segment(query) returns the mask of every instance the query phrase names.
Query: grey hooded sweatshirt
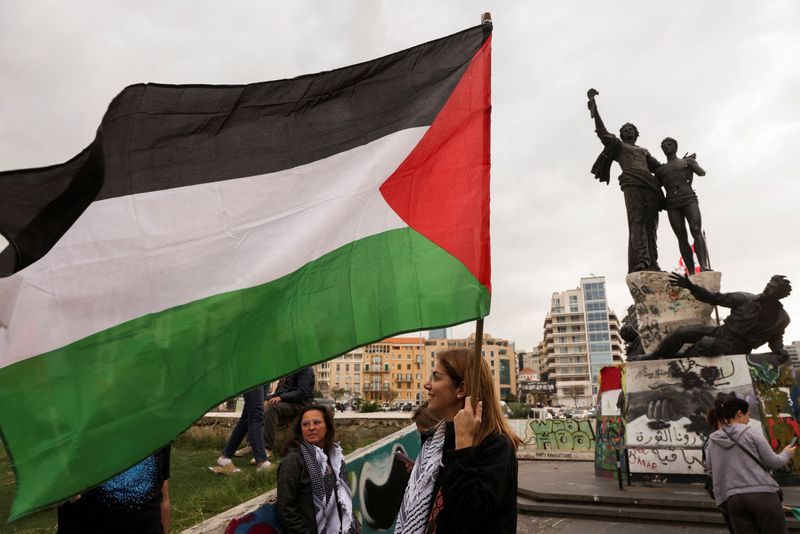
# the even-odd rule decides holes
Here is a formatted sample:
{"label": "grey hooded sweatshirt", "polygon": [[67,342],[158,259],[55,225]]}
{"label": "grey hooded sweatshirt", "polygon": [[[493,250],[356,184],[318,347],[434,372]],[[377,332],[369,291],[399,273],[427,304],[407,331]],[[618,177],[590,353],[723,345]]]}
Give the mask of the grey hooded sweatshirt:
{"label": "grey hooded sweatshirt", "polygon": [[[732,424],[723,429],[717,430],[710,435],[706,453],[706,463],[711,472],[716,504],[720,505],[732,495],[746,493],[774,493],[779,490],[779,486],[772,476],[768,473],[733,442],[737,442],[760,460],[763,465],[770,469],[777,469],[788,464],[790,457],[787,452],[775,454],[760,429],[742,424]],[[730,439],[725,430],[731,435]]]}

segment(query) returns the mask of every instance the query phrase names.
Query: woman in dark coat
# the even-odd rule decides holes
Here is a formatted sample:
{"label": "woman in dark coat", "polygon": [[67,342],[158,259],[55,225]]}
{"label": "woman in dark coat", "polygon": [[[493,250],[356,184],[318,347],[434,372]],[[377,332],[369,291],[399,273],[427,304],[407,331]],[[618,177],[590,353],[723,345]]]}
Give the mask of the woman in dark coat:
{"label": "woman in dark coat", "polygon": [[[425,388],[428,392],[428,409],[444,419],[425,440],[410,477],[395,527],[396,534],[499,533],[515,533],[517,521],[517,471],[516,448],[520,440],[510,428],[503,415],[495,390],[490,369],[485,361],[481,360],[478,391],[470,391],[472,350],[444,351],[438,355],[435,367]],[[480,399],[474,411],[470,400],[473,395]]]}
{"label": "woman in dark coat", "polygon": [[352,495],[347,479],[347,473],[341,447],[335,441],[335,432],[332,415],[322,406],[311,405],[303,408],[294,426],[294,439],[289,444],[278,469],[277,508],[286,534],[348,534],[360,531],[352,512]]}

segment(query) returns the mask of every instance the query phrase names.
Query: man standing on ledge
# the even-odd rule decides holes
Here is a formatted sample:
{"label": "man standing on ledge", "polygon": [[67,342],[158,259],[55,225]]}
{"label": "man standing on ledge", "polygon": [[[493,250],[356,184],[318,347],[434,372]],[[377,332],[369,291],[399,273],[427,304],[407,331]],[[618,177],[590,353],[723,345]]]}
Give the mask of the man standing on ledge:
{"label": "man standing on ledge", "polygon": [[646,149],[639,147],[635,143],[639,135],[638,129],[631,123],[624,124],[620,130],[620,139],[607,131],[599,115],[594,97],[599,93],[591,88],[587,94],[590,113],[595,122],[595,130],[605,148],[592,168],[592,172],[599,181],[609,183],[611,162],[616,160],[622,169],[619,182],[624,195],[627,214],[629,235],[628,250],[628,272],[649,271],[659,271],[656,238],[657,240],[658,212],[664,197],[660,185],[652,173],[661,165]]}

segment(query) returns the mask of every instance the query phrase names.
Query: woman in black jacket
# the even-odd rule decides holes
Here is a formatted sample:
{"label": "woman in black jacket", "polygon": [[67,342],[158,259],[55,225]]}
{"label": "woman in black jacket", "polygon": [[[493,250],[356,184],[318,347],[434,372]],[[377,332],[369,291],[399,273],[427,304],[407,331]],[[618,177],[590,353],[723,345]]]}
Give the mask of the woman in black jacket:
{"label": "woman in black jacket", "polygon": [[[472,382],[470,362],[474,352],[465,349],[442,352],[438,356],[435,367],[425,388],[428,392],[428,409],[444,419],[426,440],[416,461],[404,497],[395,528],[396,534],[501,533],[516,533],[517,513],[517,470],[516,447],[520,442],[505,420],[495,390],[490,369],[485,361],[481,360],[478,392],[467,389]],[[473,395],[481,399],[473,410],[471,399]]]}
{"label": "woman in black jacket", "polygon": [[285,534],[350,534],[360,531],[352,510],[352,495],[347,479],[347,472],[341,448],[335,441],[335,430],[331,413],[323,406],[311,405],[303,408],[294,426],[294,439],[289,443],[278,470],[277,507]]}

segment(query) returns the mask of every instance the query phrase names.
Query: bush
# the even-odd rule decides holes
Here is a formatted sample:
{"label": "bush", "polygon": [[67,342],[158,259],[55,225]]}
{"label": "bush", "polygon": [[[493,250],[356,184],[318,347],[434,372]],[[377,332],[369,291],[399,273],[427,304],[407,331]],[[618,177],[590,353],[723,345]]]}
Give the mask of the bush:
{"label": "bush", "polygon": [[373,401],[364,401],[359,408],[359,413],[370,413],[377,412],[381,410],[381,406],[377,402]]}
{"label": "bush", "polygon": [[529,408],[526,404],[519,402],[512,402],[507,404],[510,412],[510,418],[515,419],[523,418],[527,418],[529,412]]}

